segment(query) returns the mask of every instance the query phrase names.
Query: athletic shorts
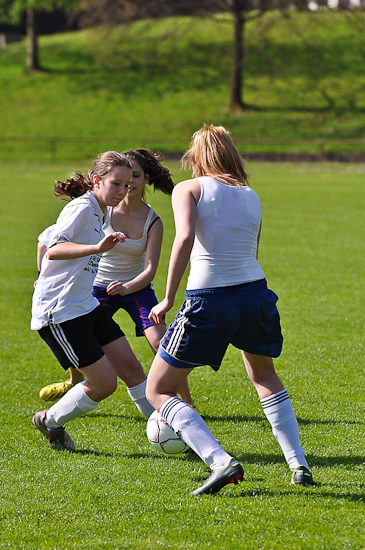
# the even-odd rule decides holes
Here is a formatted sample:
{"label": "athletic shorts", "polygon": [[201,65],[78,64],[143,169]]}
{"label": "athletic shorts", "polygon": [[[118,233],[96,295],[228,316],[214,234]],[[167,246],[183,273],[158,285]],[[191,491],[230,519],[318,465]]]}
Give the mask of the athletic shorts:
{"label": "athletic shorts", "polygon": [[82,368],[93,364],[104,356],[104,352],[102,347],[124,336],[124,334],[117,323],[113,320],[107,308],[99,305],[94,310],[87,314],[65,322],[58,324],[53,323],[41,328],[38,332],[42,338],[49,346],[62,367],[66,370],[71,367],[78,368]]}
{"label": "athletic shorts", "polygon": [[281,354],[283,338],[281,332],[280,319],[276,304],[278,298],[276,294],[267,288],[266,279],[258,281],[227,287],[197,290],[189,290],[185,292],[185,299],[174,321],[169,327],[160,344],[158,354],[169,364],[176,367],[189,368],[205,365],[211,366],[214,370],[218,370],[229,344],[237,348],[253,354],[276,357]]}
{"label": "athletic shorts", "polygon": [[107,294],[105,287],[97,286],[93,286],[93,295],[98,299],[100,303],[109,307],[110,314],[113,316],[119,309],[124,309],[132,319],[135,324],[135,332],[136,336],[143,336],[145,329],[153,325],[148,316],[152,307],[158,303],[156,296],[151,284],[136,292],[123,296],[119,294],[111,296]]}

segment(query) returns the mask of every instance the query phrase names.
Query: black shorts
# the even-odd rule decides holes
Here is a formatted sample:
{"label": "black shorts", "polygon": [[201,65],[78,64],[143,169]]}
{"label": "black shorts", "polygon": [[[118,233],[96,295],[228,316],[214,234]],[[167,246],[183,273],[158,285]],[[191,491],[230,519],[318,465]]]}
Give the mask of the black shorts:
{"label": "black shorts", "polygon": [[94,310],[87,314],[59,324],[50,324],[42,328],[38,331],[40,335],[50,348],[62,367],[66,370],[71,367],[78,368],[86,367],[94,363],[103,357],[104,353],[102,347],[125,335],[117,323],[113,320],[105,306],[99,305]]}

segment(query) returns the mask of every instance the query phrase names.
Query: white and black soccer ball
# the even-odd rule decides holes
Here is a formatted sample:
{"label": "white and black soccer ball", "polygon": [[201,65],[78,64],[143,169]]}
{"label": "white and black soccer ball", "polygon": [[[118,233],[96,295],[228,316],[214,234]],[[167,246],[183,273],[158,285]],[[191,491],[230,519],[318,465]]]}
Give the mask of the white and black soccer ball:
{"label": "white and black soccer ball", "polygon": [[148,419],[146,430],[148,440],[153,446],[168,454],[177,454],[185,451],[189,449],[189,446],[178,436],[167,422],[162,418],[157,410],[155,410]]}

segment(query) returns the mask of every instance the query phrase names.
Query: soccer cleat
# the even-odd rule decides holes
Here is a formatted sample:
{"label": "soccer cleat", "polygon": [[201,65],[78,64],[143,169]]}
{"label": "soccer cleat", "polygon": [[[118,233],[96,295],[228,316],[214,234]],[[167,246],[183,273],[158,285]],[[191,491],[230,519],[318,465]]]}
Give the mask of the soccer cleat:
{"label": "soccer cleat", "polygon": [[235,458],[232,458],[227,465],[223,468],[211,471],[211,475],[207,478],[203,485],[194,491],[193,491],[192,495],[198,496],[204,494],[213,494],[218,492],[222,488],[228,484],[231,483],[237,484],[239,481],[243,481],[244,477],[244,472],[242,467]]}
{"label": "soccer cleat", "polygon": [[297,467],[292,471],[291,484],[296,485],[314,485],[314,483],[311,472],[309,471],[307,467],[301,465]]}
{"label": "soccer cleat", "polygon": [[51,401],[59,399],[70,390],[73,386],[70,380],[62,381],[48,385],[41,389],[39,396],[42,399],[46,401]]}
{"label": "soccer cleat", "polygon": [[71,452],[75,451],[75,446],[71,438],[63,426],[56,428],[47,428],[45,424],[46,410],[35,413],[32,419],[33,424],[46,438],[48,442],[50,447],[55,450],[71,451]]}

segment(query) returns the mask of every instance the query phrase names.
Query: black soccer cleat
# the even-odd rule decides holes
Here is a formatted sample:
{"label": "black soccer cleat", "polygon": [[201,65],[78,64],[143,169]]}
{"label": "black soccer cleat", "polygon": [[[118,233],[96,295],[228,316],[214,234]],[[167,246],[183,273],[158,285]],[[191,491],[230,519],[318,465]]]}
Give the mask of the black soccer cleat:
{"label": "black soccer cleat", "polygon": [[197,496],[204,494],[214,494],[216,493],[225,486],[231,483],[237,484],[239,481],[243,481],[244,477],[244,472],[242,467],[236,459],[232,458],[226,467],[212,471],[211,475],[207,478],[203,485],[194,491],[193,491],[192,495]]}
{"label": "black soccer cleat", "polygon": [[58,450],[74,452],[75,451],[75,447],[74,443],[69,435],[63,426],[55,428],[49,428],[45,425],[46,411],[46,410],[35,413],[32,419],[33,424],[45,437],[51,448],[55,450]]}
{"label": "black soccer cleat", "polygon": [[314,483],[312,475],[308,468],[304,466],[298,466],[292,471],[291,484],[296,485],[314,485]]}

